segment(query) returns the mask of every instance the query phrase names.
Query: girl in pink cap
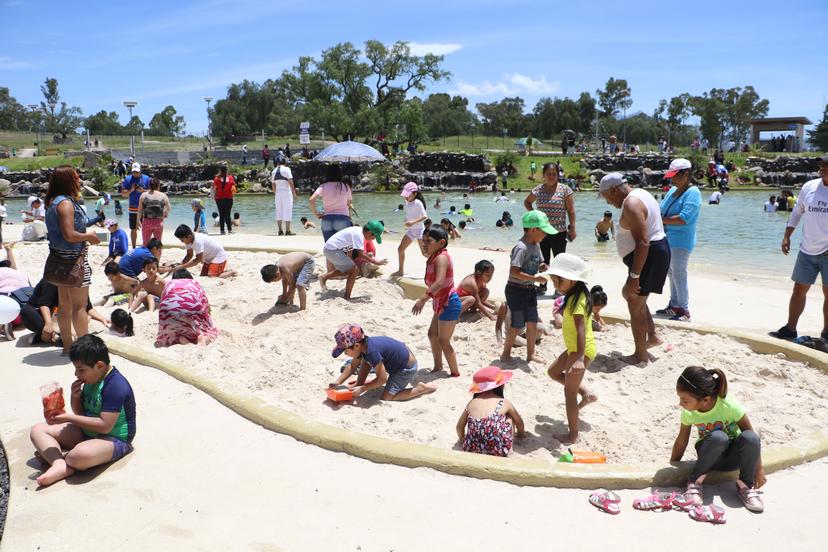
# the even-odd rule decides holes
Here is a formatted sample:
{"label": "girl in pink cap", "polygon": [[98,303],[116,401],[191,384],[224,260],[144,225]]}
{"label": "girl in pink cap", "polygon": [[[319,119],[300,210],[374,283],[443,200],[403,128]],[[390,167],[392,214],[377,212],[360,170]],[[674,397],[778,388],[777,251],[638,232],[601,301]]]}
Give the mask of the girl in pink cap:
{"label": "girl in pink cap", "polygon": [[423,222],[427,219],[427,214],[425,206],[425,201],[416,183],[408,181],[400,195],[406,200],[404,208],[406,221],[405,226],[407,230],[398,248],[399,269],[390,276],[395,277],[402,277],[404,273],[405,251],[416,239],[422,251],[422,238],[424,230],[424,226]]}
{"label": "girl in pink cap", "polygon": [[510,371],[503,371],[497,366],[489,366],[477,371],[473,377],[473,383],[468,392],[475,393],[457,423],[457,432],[463,451],[496,456],[507,456],[512,449],[514,433],[521,439],[525,434],[524,422],[512,403],[504,397],[504,387],[514,374]]}

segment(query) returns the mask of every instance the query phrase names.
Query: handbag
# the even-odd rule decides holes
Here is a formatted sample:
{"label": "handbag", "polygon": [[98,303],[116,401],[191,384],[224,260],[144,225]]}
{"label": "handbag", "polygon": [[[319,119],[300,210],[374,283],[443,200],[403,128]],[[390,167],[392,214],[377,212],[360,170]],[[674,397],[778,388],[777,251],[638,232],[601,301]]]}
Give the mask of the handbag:
{"label": "handbag", "polygon": [[44,268],[44,277],[48,282],[57,286],[72,287],[81,287],[84,279],[84,270],[85,252],[81,251],[76,258],[66,258],[59,255],[54,251],[50,250]]}

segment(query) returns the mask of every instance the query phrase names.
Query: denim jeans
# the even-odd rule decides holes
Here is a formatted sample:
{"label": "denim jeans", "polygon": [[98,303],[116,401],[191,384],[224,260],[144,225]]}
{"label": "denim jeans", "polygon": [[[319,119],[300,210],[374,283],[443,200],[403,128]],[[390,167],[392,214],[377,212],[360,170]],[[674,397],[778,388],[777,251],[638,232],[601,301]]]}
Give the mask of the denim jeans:
{"label": "denim jeans", "polygon": [[668,276],[670,284],[670,296],[669,307],[677,307],[685,310],[689,310],[688,268],[689,258],[691,253],[688,249],[680,248],[671,248],[670,252],[671,254],[670,267],[668,272]]}

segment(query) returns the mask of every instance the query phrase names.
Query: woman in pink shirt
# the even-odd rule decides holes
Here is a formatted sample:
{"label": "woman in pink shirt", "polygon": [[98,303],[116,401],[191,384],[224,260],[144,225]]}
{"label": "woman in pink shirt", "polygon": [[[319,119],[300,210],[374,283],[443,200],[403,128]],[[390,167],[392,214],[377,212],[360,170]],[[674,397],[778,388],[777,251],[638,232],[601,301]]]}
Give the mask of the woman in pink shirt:
{"label": "woman in pink shirt", "polygon": [[[350,215],[352,200],[352,193],[349,183],[343,180],[340,165],[328,165],[326,172],[326,181],[318,187],[310,197],[309,202],[312,213],[321,220],[321,230],[325,242],[337,232],[353,225]],[[324,213],[318,213],[316,202],[318,196],[322,198]]]}

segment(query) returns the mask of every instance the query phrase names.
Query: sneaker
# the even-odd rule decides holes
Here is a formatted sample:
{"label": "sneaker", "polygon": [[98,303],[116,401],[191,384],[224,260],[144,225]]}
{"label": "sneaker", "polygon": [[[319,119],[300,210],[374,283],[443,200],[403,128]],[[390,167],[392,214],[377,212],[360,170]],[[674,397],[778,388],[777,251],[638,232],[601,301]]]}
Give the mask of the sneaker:
{"label": "sneaker", "polygon": [[769,335],[776,338],[788,340],[795,339],[798,335],[796,330],[792,330],[787,327],[787,325],[783,325],[779,330],[769,332]]}
{"label": "sneaker", "polygon": [[669,318],[674,316],[677,314],[676,310],[672,307],[668,306],[667,308],[655,310],[655,316],[665,317]]}
{"label": "sneaker", "polygon": [[764,505],[762,500],[759,496],[762,492],[753,488],[738,486],[737,493],[747,510],[756,513],[762,513],[764,510]]}
{"label": "sneaker", "polygon": [[680,309],[672,309],[677,313],[669,318],[669,320],[675,321],[690,322],[690,314],[688,310]]}
{"label": "sneaker", "polygon": [[278,231],[278,236],[283,236],[284,234],[285,233],[281,230]]}

